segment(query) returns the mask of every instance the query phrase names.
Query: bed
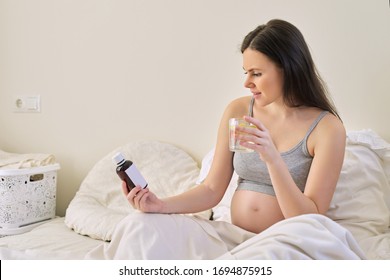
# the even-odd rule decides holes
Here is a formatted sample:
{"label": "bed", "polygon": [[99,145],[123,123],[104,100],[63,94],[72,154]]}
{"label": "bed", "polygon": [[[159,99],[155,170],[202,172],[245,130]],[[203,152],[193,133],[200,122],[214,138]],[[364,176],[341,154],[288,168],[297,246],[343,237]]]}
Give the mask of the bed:
{"label": "bed", "polygon": [[203,180],[207,174],[213,158],[213,150],[204,156],[200,169],[188,153],[174,145],[157,141],[136,141],[117,148],[98,161],[86,176],[66,212],[65,217],[57,217],[38,226],[26,233],[0,238],[0,259],[202,259],[390,259],[390,145],[372,130],[348,131],[345,159],[340,178],[329,211],[324,215],[309,214],[287,219],[276,224],[259,234],[254,234],[236,227],[230,223],[230,201],[235,188],[237,175],[235,173],[225,195],[219,204],[209,211],[188,215],[168,215],[139,213],[130,207],[121,192],[120,185],[111,158],[119,150],[128,158],[132,159],[148,181],[150,187],[160,198],[185,191]]}

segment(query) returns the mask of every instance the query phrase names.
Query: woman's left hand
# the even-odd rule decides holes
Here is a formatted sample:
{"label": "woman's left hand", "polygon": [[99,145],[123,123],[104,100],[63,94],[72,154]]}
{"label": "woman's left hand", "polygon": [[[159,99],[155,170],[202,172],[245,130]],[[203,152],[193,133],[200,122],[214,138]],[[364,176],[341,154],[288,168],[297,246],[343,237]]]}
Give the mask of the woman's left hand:
{"label": "woman's left hand", "polygon": [[262,122],[254,118],[248,116],[244,116],[244,120],[254,125],[256,127],[236,127],[237,131],[242,132],[237,136],[240,141],[240,145],[253,150],[257,152],[262,160],[267,163],[279,157],[280,155],[274,144],[269,132]]}

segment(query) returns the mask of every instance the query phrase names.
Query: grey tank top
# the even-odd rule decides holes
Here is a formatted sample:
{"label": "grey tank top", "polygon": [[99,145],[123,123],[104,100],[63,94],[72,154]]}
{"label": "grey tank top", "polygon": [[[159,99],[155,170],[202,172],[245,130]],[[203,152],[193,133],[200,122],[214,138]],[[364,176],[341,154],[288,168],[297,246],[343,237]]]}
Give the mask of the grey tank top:
{"label": "grey tank top", "polygon": [[[275,196],[275,194],[266,164],[262,161],[256,152],[246,153],[236,152],[234,155],[233,163],[235,171],[238,175],[237,190],[250,190]],[[286,152],[282,152],[281,155],[286,164],[295,183],[302,192],[304,191],[307,178],[312,161],[312,157],[307,148],[307,139],[320,120],[329,112],[323,111],[311,125],[303,139],[294,147]],[[250,104],[249,116],[253,116],[253,98]]]}

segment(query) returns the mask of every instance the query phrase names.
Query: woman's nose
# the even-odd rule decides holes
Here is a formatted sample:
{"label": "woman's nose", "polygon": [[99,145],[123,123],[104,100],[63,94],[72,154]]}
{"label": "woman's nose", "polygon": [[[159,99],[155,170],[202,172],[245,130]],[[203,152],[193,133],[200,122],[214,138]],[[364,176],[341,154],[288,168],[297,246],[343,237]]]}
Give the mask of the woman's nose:
{"label": "woman's nose", "polygon": [[244,82],[244,87],[249,88],[253,87],[253,83],[250,81],[250,77],[248,76],[247,76]]}

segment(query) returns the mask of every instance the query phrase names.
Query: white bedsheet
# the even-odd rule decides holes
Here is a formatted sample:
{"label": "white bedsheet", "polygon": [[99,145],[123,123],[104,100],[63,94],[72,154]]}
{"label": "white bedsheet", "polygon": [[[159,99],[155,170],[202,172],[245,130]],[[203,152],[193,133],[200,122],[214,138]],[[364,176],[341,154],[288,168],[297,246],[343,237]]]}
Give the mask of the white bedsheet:
{"label": "white bedsheet", "polygon": [[259,234],[248,232],[229,223],[220,221],[211,221],[200,218],[183,215],[171,215],[134,213],[123,219],[114,232],[111,242],[100,244],[86,255],[86,259],[165,259],[263,259],[274,260],[281,259],[285,260],[294,259],[346,259],[350,260],[365,259],[364,254],[350,232],[323,215],[312,214],[299,216],[281,221]]}
{"label": "white bedsheet", "polygon": [[50,259],[53,260],[57,259],[62,260],[66,260],[71,259],[76,260],[83,259],[88,251],[105,242],[80,235],[69,229],[64,223],[64,218],[56,218],[37,227],[29,232],[17,235],[0,238],[0,259],[3,260],[22,259],[27,260],[46,260]]}

